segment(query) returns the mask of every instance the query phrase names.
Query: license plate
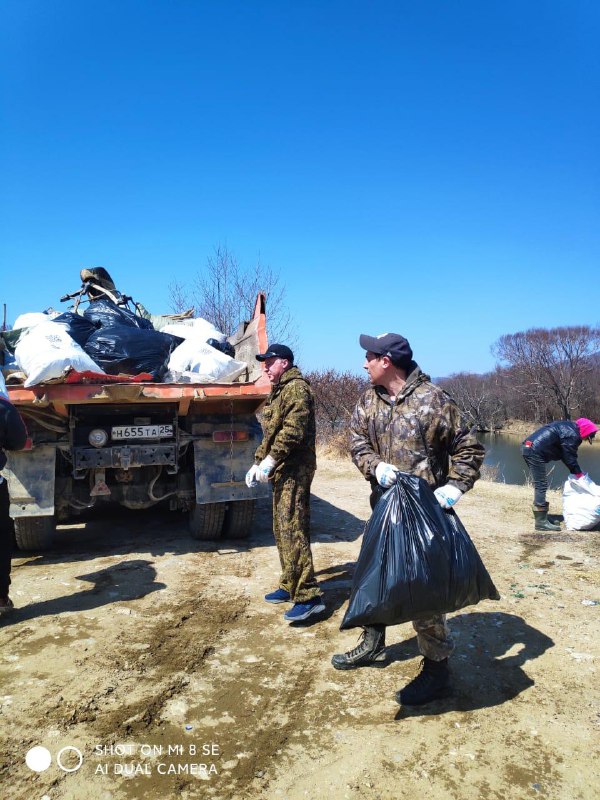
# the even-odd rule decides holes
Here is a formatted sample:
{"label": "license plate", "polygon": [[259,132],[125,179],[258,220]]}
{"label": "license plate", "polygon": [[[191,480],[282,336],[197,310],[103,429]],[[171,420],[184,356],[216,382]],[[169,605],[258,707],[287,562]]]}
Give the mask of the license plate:
{"label": "license plate", "polygon": [[112,427],[111,436],[112,440],[121,439],[158,438],[173,437],[173,425],[142,425],[140,426],[118,426]]}

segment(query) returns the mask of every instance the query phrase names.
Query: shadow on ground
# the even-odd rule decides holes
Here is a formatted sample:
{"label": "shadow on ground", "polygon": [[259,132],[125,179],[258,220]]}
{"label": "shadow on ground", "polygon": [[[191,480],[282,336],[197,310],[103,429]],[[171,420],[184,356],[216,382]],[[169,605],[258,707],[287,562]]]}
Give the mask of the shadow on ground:
{"label": "shadow on ground", "polygon": [[[457,647],[450,661],[452,676],[452,695],[421,707],[401,707],[395,718],[399,720],[413,716],[438,715],[452,711],[467,711],[499,705],[513,698],[534,685],[534,680],[529,676],[524,668],[527,663],[539,657],[554,644],[553,640],[541,631],[527,624],[521,617],[503,612],[486,613],[474,612],[460,614],[450,619],[450,625]],[[390,648],[390,665],[416,654],[416,636]]]}
{"label": "shadow on ground", "polygon": [[167,587],[164,583],[156,582],[156,571],[152,563],[146,560],[135,559],[122,562],[92,573],[75,576],[75,580],[83,580],[92,584],[91,588],[75,592],[67,596],[31,603],[25,607],[16,609],[8,616],[2,618],[3,626],[14,624],[46,616],[53,616],[65,613],[87,611],[113,603],[137,599]]}
{"label": "shadow on ground", "polygon": [[[215,552],[222,550],[244,551],[273,545],[271,499],[257,501],[251,533],[247,539],[223,538],[207,541],[193,539],[188,529],[187,514],[157,508],[135,511],[120,507],[100,508],[68,524],[58,525],[52,549],[44,552],[30,552],[14,551],[14,558],[27,558],[27,567],[92,560],[100,556],[113,555],[125,555],[142,551],[155,557],[190,553]],[[317,542],[352,541],[362,534],[364,522],[353,515],[313,495],[311,499],[311,540]]]}

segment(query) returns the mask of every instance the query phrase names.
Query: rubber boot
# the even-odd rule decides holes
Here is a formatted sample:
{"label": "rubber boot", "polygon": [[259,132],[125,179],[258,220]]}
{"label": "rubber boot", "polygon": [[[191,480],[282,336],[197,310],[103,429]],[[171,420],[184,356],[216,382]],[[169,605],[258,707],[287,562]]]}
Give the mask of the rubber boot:
{"label": "rubber boot", "polygon": [[424,656],[419,674],[401,690],[396,693],[396,701],[402,705],[423,705],[449,694],[450,674],[448,668],[448,658],[437,662]]}
{"label": "rubber boot", "polygon": [[332,665],[337,669],[343,670],[347,670],[365,666],[381,665],[386,660],[385,647],[385,629],[379,632],[375,627],[364,627],[358,646],[347,652],[334,655],[331,660]]}
{"label": "rubber boot", "polygon": [[535,530],[548,531],[560,531],[561,529],[560,525],[552,522],[548,520],[548,514],[549,504],[547,503],[543,505],[533,505],[533,512],[535,520]]}

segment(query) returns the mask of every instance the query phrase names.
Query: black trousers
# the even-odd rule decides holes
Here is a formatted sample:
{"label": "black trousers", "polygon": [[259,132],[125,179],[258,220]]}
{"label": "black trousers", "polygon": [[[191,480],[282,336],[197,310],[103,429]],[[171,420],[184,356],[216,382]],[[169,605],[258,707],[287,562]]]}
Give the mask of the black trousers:
{"label": "black trousers", "polygon": [[546,502],[546,495],[548,487],[547,465],[542,458],[529,448],[522,445],[521,452],[526,463],[529,469],[534,486],[534,504],[538,506],[544,506]]}
{"label": "black trousers", "polygon": [[4,598],[8,595],[10,580],[11,562],[14,533],[13,521],[9,515],[10,504],[7,481],[4,479],[0,485],[0,597]]}

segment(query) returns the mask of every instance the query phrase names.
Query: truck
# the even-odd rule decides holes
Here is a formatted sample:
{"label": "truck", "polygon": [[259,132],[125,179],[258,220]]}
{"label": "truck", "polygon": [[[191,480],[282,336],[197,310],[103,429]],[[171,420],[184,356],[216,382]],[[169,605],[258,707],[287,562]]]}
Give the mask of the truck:
{"label": "truck", "polygon": [[261,293],[257,298],[251,321],[242,323],[229,340],[235,350],[235,358],[248,364],[245,373],[230,384],[132,382],[106,379],[96,382],[69,382],[7,387],[10,401],[18,408],[28,427],[29,437],[25,450],[8,453],[7,475],[17,547],[22,550],[46,550],[52,548],[57,524],[110,503],[133,509],[146,509],[157,505],[186,515],[191,537],[202,540],[248,537],[257,500],[270,494],[269,485],[246,486],[245,477],[263,433],[256,414],[270,392],[270,383],[255,355],[267,349],[265,295]]}

